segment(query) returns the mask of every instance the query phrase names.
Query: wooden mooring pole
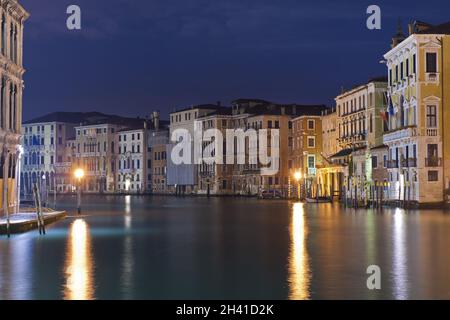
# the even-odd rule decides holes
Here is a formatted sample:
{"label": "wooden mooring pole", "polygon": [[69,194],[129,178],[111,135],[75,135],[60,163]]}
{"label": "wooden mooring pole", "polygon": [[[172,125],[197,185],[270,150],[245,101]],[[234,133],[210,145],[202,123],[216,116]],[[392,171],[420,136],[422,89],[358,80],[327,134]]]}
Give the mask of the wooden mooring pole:
{"label": "wooden mooring pole", "polygon": [[45,221],[43,217],[42,210],[41,200],[39,187],[37,183],[34,183],[33,190],[33,194],[35,199],[35,203],[37,214],[37,222],[38,226],[39,234],[46,234],[45,227]]}

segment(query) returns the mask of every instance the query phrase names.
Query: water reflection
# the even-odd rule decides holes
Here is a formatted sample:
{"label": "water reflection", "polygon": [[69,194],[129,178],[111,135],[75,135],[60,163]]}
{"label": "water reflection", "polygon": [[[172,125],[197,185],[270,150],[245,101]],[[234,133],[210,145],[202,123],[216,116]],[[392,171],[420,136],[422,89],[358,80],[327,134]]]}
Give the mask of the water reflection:
{"label": "water reflection", "polygon": [[33,242],[29,239],[18,236],[0,243],[0,300],[24,300],[32,298],[32,280],[33,272],[32,268],[33,252]]}
{"label": "water reflection", "polygon": [[289,280],[290,288],[289,299],[294,300],[306,300],[310,298],[310,282],[311,278],[310,271],[309,258],[306,243],[308,232],[308,228],[305,219],[304,203],[294,203],[290,230],[291,232],[291,251],[289,259]]}
{"label": "water reflection", "polygon": [[[121,284],[121,288],[123,292],[123,299],[132,299],[133,285],[134,256],[133,255],[133,239],[131,234],[127,232],[124,242],[123,254],[122,265]],[[132,230],[131,198],[131,196],[127,195],[125,198],[125,205],[124,226],[127,231]]]}
{"label": "water reflection", "polygon": [[132,196],[128,195],[126,196],[125,197],[125,227],[128,231],[131,227],[131,197]]}
{"label": "water reflection", "polygon": [[33,242],[28,238],[20,238],[20,237],[11,242],[11,249],[12,263],[10,267],[12,280],[11,291],[11,299],[16,300],[26,300],[31,299],[33,271],[31,266],[33,255]]}
{"label": "water reflection", "polygon": [[406,214],[400,209],[396,209],[396,210],[393,216],[393,249],[392,256],[393,262],[392,271],[393,293],[395,299],[401,299],[403,300],[408,298],[408,270],[407,263],[408,263],[406,254],[407,250],[406,244],[405,224]]}
{"label": "water reflection", "polygon": [[93,267],[93,263],[91,249],[91,243],[89,227],[85,221],[81,219],[78,219],[71,224],[69,235],[65,269],[66,285],[64,289],[64,298],[67,300],[90,300],[94,298]]}

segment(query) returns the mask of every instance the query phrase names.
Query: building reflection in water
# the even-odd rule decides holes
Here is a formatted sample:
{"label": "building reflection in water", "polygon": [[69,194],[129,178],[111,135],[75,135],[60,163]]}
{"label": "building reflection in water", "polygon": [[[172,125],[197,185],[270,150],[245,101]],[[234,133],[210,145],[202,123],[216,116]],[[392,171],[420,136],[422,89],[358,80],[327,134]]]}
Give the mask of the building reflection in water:
{"label": "building reflection in water", "polygon": [[407,256],[407,246],[405,228],[405,224],[406,214],[400,209],[397,208],[393,216],[393,242],[392,259],[393,263],[392,270],[393,294],[395,299],[404,300],[408,298],[408,270],[407,263],[408,265]]}
{"label": "building reflection in water", "polygon": [[131,196],[127,195],[125,198],[125,204],[124,227],[127,232],[124,241],[123,255],[122,264],[121,285],[121,289],[123,292],[123,299],[132,299],[133,285],[134,258],[133,253],[133,240],[132,235],[130,231],[132,227],[131,202]]}
{"label": "building reflection in water", "polygon": [[93,263],[91,248],[91,241],[89,227],[85,221],[81,219],[77,219],[72,224],[70,228],[66,258],[65,270],[66,284],[64,290],[64,298],[67,300],[89,300],[94,299]]}
{"label": "building reflection in water", "polygon": [[32,283],[33,271],[32,267],[33,251],[33,243],[31,237],[25,237],[21,238],[19,237],[11,241],[11,249],[12,263],[10,269],[12,271],[11,275],[12,279],[11,294],[11,299],[16,300],[27,300],[32,299]]}
{"label": "building reflection in water", "polygon": [[305,218],[304,203],[294,203],[290,229],[291,233],[291,250],[289,260],[289,284],[290,286],[289,299],[294,300],[305,300],[310,299],[310,284],[311,278],[308,251],[307,252],[306,242],[308,234],[307,224],[305,222]]}
{"label": "building reflection in water", "polygon": [[0,242],[0,300],[25,300],[32,299],[33,269],[32,270],[33,251],[33,242],[28,237],[17,236],[11,240],[9,240]]}

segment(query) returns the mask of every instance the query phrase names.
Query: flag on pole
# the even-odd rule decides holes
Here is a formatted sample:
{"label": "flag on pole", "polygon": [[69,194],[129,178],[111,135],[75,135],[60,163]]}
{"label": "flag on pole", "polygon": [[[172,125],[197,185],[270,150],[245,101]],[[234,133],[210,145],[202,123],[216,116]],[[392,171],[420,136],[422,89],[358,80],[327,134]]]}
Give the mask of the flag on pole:
{"label": "flag on pole", "polygon": [[393,116],[394,114],[394,106],[392,101],[392,97],[388,94],[388,109],[389,115]]}

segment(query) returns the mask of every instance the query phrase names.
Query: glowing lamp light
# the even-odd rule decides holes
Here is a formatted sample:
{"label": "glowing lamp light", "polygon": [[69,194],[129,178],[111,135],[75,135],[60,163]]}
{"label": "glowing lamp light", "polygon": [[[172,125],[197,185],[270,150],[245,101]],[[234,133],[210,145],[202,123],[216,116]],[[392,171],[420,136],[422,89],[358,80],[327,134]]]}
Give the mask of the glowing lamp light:
{"label": "glowing lamp light", "polygon": [[294,173],[294,176],[295,180],[299,181],[302,177],[302,176],[301,172],[298,171]]}
{"label": "glowing lamp light", "polygon": [[74,173],[74,175],[77,179],[81,180],[84,176],[85,174],[83,169],[76,169]]}

